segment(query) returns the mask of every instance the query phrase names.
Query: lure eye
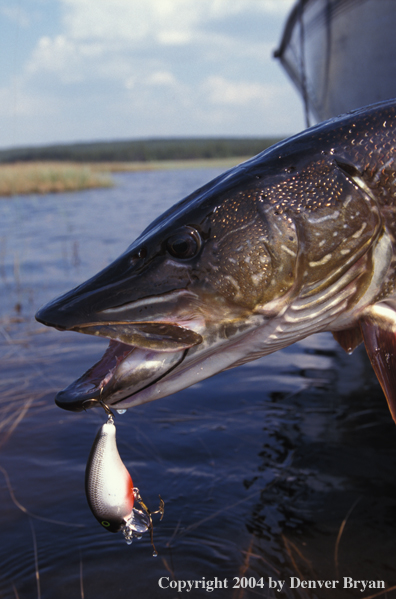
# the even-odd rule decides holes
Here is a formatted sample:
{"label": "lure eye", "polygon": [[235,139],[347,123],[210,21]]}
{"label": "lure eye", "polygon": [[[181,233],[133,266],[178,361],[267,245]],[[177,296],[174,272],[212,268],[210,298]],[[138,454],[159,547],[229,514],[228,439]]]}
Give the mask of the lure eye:
{"label": "lure eye", "polygon": [[190,227],[184,227],[169,237],[166,243],[167,250],[172,257],[185,260],[195,257],[198,253],[201,247],[201,239],[198,231]]}

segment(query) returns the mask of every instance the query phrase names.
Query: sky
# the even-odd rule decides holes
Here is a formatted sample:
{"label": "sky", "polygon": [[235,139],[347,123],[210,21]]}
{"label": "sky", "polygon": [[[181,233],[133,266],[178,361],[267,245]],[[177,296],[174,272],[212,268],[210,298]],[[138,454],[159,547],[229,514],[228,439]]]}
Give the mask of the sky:
{"label": "sky", "polygon": [[241,137],[286,136],[304,129],[302,102],[278,61],[272,56],[280,41],[287,16],[296,0],[0,0],[0,148],[84,141],[172,137]]}

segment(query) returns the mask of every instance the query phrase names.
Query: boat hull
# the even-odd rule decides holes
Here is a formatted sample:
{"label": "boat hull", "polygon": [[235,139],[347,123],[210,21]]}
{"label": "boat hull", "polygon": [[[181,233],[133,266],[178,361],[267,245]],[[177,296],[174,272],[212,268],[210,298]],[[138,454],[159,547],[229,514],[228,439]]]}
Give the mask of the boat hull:
{"label": "boat hull", "polygon": [[304,101],[308,125],[312,117],[318,122],[349,111],[356,108],[396,97],[396,3],[392,0],[303,0],[296,4],[287,21],[280,46],[275,53],[301,94]]}

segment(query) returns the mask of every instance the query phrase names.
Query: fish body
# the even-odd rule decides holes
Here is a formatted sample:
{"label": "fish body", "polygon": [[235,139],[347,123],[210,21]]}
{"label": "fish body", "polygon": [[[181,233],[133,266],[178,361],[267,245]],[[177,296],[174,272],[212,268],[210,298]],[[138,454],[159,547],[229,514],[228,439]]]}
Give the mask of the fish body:
{"label": "fish body", "polygon": [[209,182],[157,218],[116,261],[85,283],[42,308],[36,316],[39,321],[55,328],[108,337],[112,341],[102,359],[79,379],[57,395],[57,404],[65,409],[81,410],[98,404],[99,397],[116,408],[126,408],[166,396],[214,374],[278,350],[314,333],[330,330],[348,353],[363,341],[395,418],[396,394],[393,383],[395,368],[396,299],[395,278],[396,248],[396,101],[388,101],[327,121],[278,144]]}
{"label": "fish body", "polygon": [[107,422],[101,427],[97,434],[89,456],[86,469],[85,486],[88,503],[95,517],[103,527],[112,532],[118,532],[126,525],[132,514],[134,503],[134,488],[132,479],[119,454],[116,443],[116,430],[113,419],[109,418]]}

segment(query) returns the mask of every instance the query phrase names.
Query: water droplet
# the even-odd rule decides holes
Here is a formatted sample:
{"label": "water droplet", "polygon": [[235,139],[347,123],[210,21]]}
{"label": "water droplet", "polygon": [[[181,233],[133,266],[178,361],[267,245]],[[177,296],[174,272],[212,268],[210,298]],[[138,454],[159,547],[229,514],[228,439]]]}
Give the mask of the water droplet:
{"label": "water droplet", "polygon": [[127,409],[116,409],[116,411],[118,414],[122,414],[126,413]]}
{"label": "water droplet", "polygon": [[158,555],[157,551],[154,550],[152,555],[154,556],[152,557],[157,557]]}

